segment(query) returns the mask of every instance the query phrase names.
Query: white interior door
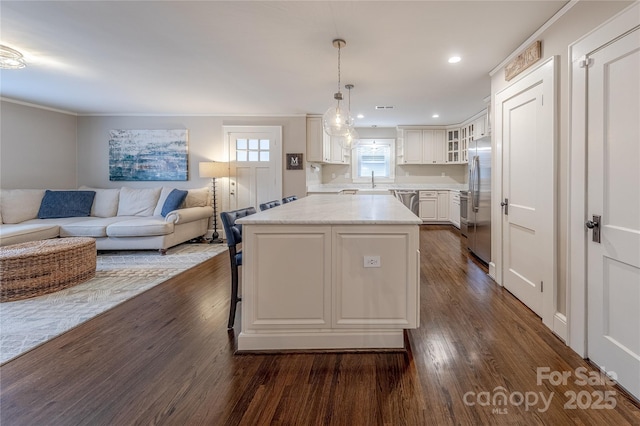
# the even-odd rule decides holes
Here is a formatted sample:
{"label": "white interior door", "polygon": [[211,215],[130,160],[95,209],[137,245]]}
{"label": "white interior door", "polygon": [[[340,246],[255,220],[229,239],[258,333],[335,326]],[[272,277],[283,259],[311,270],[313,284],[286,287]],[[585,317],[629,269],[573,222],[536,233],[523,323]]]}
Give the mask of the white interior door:
{"label": "white interior door", "polygon": [[508,204],[502,208],[502,285],[541,317],[548,327],[552,321],[554,313],[553,297],[545,297],[543,291],[553,294],[555,290],[555,197],[554,184],[555,178],[554,155],[554,86],[553,82],[554,60],[552,59],[524,79],[499,94],[496,98],[497,110],[501,115],[499,136],[502,140],[502,169],[501,190],[503,201]]}
{"label": "white interior door", "polygon": [[234,127],[226,126],[225,130],[232,173],[229,184],[230,209],[237,209],[253,206],[258,212],[260,203],[282,198],[282,152],[281,127]]}
{"label": "white interior door", "polygon": [[[619,383],[640,399],[640,141],[640,29],[633,32],[591,55],[587,71],[588,115],[587,213],[590,220],[594,214],[601,217],[599,226],[591,231],[587,242],[588,357],[606,371],[615,372]],[[593,233],[600,230],[600,242],[593,242]]]}

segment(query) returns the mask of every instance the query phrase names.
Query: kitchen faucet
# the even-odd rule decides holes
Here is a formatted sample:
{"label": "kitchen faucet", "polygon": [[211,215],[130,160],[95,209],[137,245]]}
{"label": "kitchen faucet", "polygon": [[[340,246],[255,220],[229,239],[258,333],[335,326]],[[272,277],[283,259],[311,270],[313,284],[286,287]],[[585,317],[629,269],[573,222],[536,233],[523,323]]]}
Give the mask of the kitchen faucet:
{"label": "kitchen faucet", "polygon": [[375,188],[374,176],[374,172],[372,169],[371,176],[371,182],[372,188]]}

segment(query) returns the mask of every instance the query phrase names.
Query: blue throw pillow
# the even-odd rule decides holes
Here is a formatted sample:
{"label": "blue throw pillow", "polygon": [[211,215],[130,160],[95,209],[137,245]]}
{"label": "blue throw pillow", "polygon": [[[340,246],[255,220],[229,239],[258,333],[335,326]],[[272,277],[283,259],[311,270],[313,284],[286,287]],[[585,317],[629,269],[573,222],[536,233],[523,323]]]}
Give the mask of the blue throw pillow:
{"label": "blue throw pillow", "polygon": [[38,214],[38,218],[42,219],[55,218],[78,217],[85,217],[90,216],[91,210],[95,195],[95,191],[56,191],[46,190]]}
{"label": "blue throw pillow", "polygon": [[166,199],[164,203],[160,214],[164,217],[170,212],[174,210],[178,209],[185,199],[187,195],[188,191],[184,190],[173,189],[169,194]]}

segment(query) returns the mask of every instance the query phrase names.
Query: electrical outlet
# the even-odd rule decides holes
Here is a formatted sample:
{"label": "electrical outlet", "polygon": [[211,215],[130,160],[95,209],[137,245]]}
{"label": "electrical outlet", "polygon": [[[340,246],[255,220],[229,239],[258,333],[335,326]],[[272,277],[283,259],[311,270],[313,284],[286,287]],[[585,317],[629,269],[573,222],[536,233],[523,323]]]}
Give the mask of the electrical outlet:
{"label": "electrical outlet", "polygon": [[367,268],[377,268],[381,267],[381,261],[380,256],[364,256],[364,267]]}
{"label": "electrical outlet", "polygon": [[336,176],[335,173],[332,173],[331,176],[332,179],[335,179]]}

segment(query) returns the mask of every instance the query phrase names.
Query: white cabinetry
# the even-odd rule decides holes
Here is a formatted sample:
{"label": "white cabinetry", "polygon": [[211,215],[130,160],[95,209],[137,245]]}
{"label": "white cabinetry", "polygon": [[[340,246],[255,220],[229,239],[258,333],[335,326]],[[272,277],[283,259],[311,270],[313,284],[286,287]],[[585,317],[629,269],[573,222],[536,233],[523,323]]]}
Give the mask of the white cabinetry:
{"label": "white cabinetry", "polygon": [[[377,348],[404,347],[403,328],[416,328],[419,324],[419,233],[417,225],[261,225],[245,224],[243,228],[245,257],[252,260],[243,265],[243,291],[242,330],[238,342],[238,350]],[[366,264],[368,258],[378,263],[370,267]]]}
{"label": "white cabinetry", "polygon": [[[416,285],[419,280],[414,266],[417,253],[414,240],[415,227],[386,227],[376,226],[333,226],[332,270],[334,279],[332,289],[333,328],[413,328],[417,326],[417,304],[413,298],[417,293]],[[379,267],[363,267],[363,259],[372,258],[380,259]],[[380,296],[385,297],[382,304]]]}
{"label": "white cabinetry", "polygon": [[449,193],[448,189],[443,191],[437,191],[437,197],[438,201],[437,205],[438,209],[437,218],[438,221],[442,221],[449,222]]}
{"label": "white cabinetry", "polygon": [[488,115],[486,113],[480,117],[473,123],[474,129],[474,140],[489,135],[488,119]]}
{"label": "white cabinetry", "polygon": [[438,196],[437,191],[419,191],[419,217],[424,221],[437,221],[438,213]]}
{"label": "white cabinetry", "polygon": [[[450,129],[446,131],[446,159],[447,163],[452,164],[457,164],[462,162],[461,155],[461,143],[464,141],[466,144],[466,128],[459,129],[458,127],[454,129]],[[461,132],[462,134],[462,140],[461,137]]]}
{"label": "white cabinetry", "polygon": [[423,129],[404,129],[402,139],[403,147],[403,157],[399,164],[445,164],[445,159],[444,151],[445,147],[445,130]]}
{"label": "white cabinetry", "polygon": [[449,201],[449,190],[432,190],[430,191],[419,191],[419,217],[425,222],[450,222],[449,212],[450,210]]}
{"label": "white cabinetry", "polygon": [[452,224],[458,228],[460,228],[460,196],[459,191],[450,191],[449,198],[449,220]]}
{"label": "white cabinetry", "polygon": [[307,161],[312,162],[328,163],[333,164],[348,164],[350,161],[350,153],[346,150],[342,148],[342,138],[331,137],[325,133],[322,124],[322,117],[307,117]]}

